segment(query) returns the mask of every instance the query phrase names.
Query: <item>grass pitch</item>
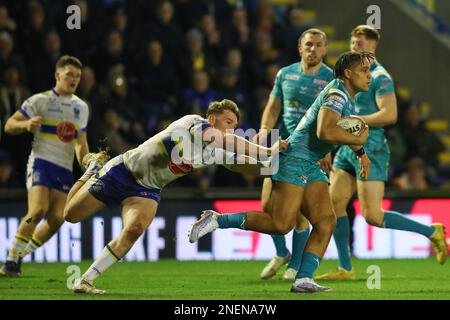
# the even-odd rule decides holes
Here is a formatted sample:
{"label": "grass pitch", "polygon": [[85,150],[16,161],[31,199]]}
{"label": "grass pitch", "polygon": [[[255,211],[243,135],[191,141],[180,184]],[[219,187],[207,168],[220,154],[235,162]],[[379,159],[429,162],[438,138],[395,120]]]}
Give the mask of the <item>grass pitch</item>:
{"label": "grass pitch", "polygon": [[[96,281],[96,287],[107,290],[105,296],[96,296],[72,293],[66,286],[67,280],[71,274],[65,272],[71,264],[65,263],[25,263],[22,268],[23,278],[12,278],[0,277],[0,300],[11,299],[47,299],[51,300],[94,299],[116,299],[131,300],[140,299],[189,300],[194,299],[205,300],[308,300],[345,299],[360,299],[364,300],[379,299],[417,299],[422,300],[433,299],[450,299],[450,265],[440,266],[433,258],[421,260],[352,260],[358,273],[357,281],[322,281],[318,283],[331,286],[334,292],[317,294],[295,294],[288,292],[292,283],[280,280],[284,268],[271,280],[259,280],[259,274],[267,261],[186,261],[164,260],[153,262],[125,262],[117,263]],[[367,279],[371,275],[365,272],[370,265],[378,265],[381,271],[381,289],[367,289]],[[330,270],[336,266],[336,260],[327,260],[322,262],[317,274]],[[84,261],[78,265],[83,273],[92,261]]]}

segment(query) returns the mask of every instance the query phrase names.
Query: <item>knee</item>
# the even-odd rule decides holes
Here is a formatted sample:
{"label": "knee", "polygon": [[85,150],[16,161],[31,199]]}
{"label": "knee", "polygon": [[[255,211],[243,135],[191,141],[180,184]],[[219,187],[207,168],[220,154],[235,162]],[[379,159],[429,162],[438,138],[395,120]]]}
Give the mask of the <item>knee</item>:
{"label": "knee", "polygon": [[371,209],[363,209],[363,215],[365,219],[366,222],[370,225],[378,227],[381,227],[383,222],[383,215],[381,209],[380,211]]}
{"label": "knee", "polygon": [[145,232],[145,228],[144,224],[140,223],[136,223],[124,229],[123,234],[123,238],[127,241],[133,243]]}
{"label": "knee", "polygon": [[284,235],[290,232],[294,227],[294,223],[284,220],[286,221],[275,221],[274,223],[275,233],[280,235]]}
{"label": "knee", "polygon": [[78,219],[74,209],[72,206],[66,205],[65,209],[64,210],[63,219],[68,222],[71,223],[76,223],[80,221],[80,219]]}
{"label": "knee", "polygon": [[336,225],[336,217],[335,215],[332,211],[331,213],[325,216],[319,217],[321,218],[317,222],[313,223],[313,228],[318,231],[325,234],[331,234],[334,232]]}
{"label": "knee", "polygon": [[48,206],[44,205],[39,205],[31,210],[30,212],[29,210],[28,216],[31,216],[31,218],[30,222],[35,222],[36,224],[44,217],[48,210]]}
{"label": "knee", "polygon": [[56,217],[51,217],[47,219],[47,223],[50,228],[50,229],[55,230],[59,229],[59,228],[64,222],[64,217],[60,216]]}

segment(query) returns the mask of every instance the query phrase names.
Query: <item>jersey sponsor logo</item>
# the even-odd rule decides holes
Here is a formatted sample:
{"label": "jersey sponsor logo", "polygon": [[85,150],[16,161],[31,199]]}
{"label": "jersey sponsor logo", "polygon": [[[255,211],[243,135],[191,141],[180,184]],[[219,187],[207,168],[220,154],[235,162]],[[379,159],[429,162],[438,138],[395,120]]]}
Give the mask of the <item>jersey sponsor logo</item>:
{"label": "jersey sponsor logo", "polygon": [[70,122],[63,121],[58,124],[56,131],[58,138],[62,141],[66,143],[70,143],[75,137],[76,130],[74,124]]}
{"label": "jersey sponsor logo", "polygon": [[286,74],[286,77],[285,78],[289,80],[299,80],[300,76],[298,75],[290,74]]}
{"label": "jersey sponsor logo", "polygon": [[50,107],[48,108],[48,112],[50,112],[63,113],[63,111],[58,107],[60,106],[55,106],[57,107],[52,107],[54,108]]}
{"label": "jersey sponsor logo", "polygon": [[328,85],[329,82],[319,79],[314,79],[313,82],[315,84],[321,85],[325,86]]}
{"label": "jersey sponsor logo", "polygon": [[183,162],[183,161],[179,164],[173,163],[175,162],[170,161],[169,164],[169,168],[171,172],[177,175],[182,174],[186,174],[192,171],[193,169],[193,168],[192,164]]}
{"label": "jersey sponsor logo", "polygon": [[333,94],[333,95],[328,96],[326,100],[325,101],[324,105],[331,107],[332,107],[338,110],[342,110],[344,106],[345,102],[345,100],[341,97],[337,95]]}

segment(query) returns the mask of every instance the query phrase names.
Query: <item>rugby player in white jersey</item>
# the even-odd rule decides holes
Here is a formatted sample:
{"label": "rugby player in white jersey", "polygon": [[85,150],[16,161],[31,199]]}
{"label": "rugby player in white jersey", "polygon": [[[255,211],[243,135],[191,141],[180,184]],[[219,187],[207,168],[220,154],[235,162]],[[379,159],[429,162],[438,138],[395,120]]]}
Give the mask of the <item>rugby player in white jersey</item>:
{"label": "rugby player in white jersey", "polygon": [[[26,215],[21,221],[10,248],[6,262],[0,271],[4,275],[17,277],[21,275],[21,260],[27,254],[33,252],[51,238],[57,231],[64,221],[63,212],[68,192],[73,184],[72,166],[73,167],[74,152],[80,165],[84,156],[89,152],[88,147],[86,129],[89,114],[88,105],[74,94],[80,81],[82,65],[78,59],[72,56],[64,55],[57,61],[55,74],[56,84],[51,90],[33,95],[23,103],[20,109],[9,118],[5,125],[5,133],[14,135],[29,132],[34,134],[33,146],[28,161],[26,183],[28,191],[28,210]],[[38,227],[39,222],[45,217],[43,223]]]}
{"label": "rugby player in white jersey", "polygon": [[268,165],[250,157],[253,153],[273,155],[280,149],[287,149],[287,141],[276,142],[270,149],[257,145],[232,133],[239,121],[239,109],[233,101],[225,99],[210,103],[205,119],[197,115],[187,115],[174,122],[167,128],[139,146],[112,159],[99,169],[103,161],[96,155],[90,154],[91,161],[87,164],[88,168],[83,176],[74,186],[70,192],[64,215],[66,221],[77,223],[87,218],[106,205],[118,205],[122,207],[123,228],[121,234],[106,245],[104,250],[82,276],[74,282],[74,291],[78,293],[102,294],[106,291],[94,288],[93,281],[126,254],[151,223],[156,213],[162,188],[172,181],[197,169],[216,164],[222,164],[230,170],[254,174],[261,174],[261,170]]}

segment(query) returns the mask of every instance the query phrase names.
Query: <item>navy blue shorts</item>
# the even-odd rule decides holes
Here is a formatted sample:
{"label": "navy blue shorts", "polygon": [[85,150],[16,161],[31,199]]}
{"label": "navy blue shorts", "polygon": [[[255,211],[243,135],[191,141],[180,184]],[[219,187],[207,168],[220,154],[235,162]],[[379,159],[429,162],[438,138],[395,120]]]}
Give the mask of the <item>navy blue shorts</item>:
{"label": "navy blue shorts", "polygon": [[27,190],[34,186],[44,186],[50,189],[55,189],[64,193],[68,193],[72,186],[74,181],[73,175],[71,171],[63,167],[57,165],[45,160],[41,159],[35,159],[29,161],[27,169],[26,180],[26,184]]}
{"label": "navy blue shorts", "polygon": [[138,184],[132,174],[125,167],[122,156],[120,155],[107,162],[97,173],[88,180],[90,186],[88,190],[95,198],[109,206],[115,206],[120,205],[124,199],[131,197],[140,197],[154,200],[159,203],[160,201],[160,189],[154,189],[145,187]]}

